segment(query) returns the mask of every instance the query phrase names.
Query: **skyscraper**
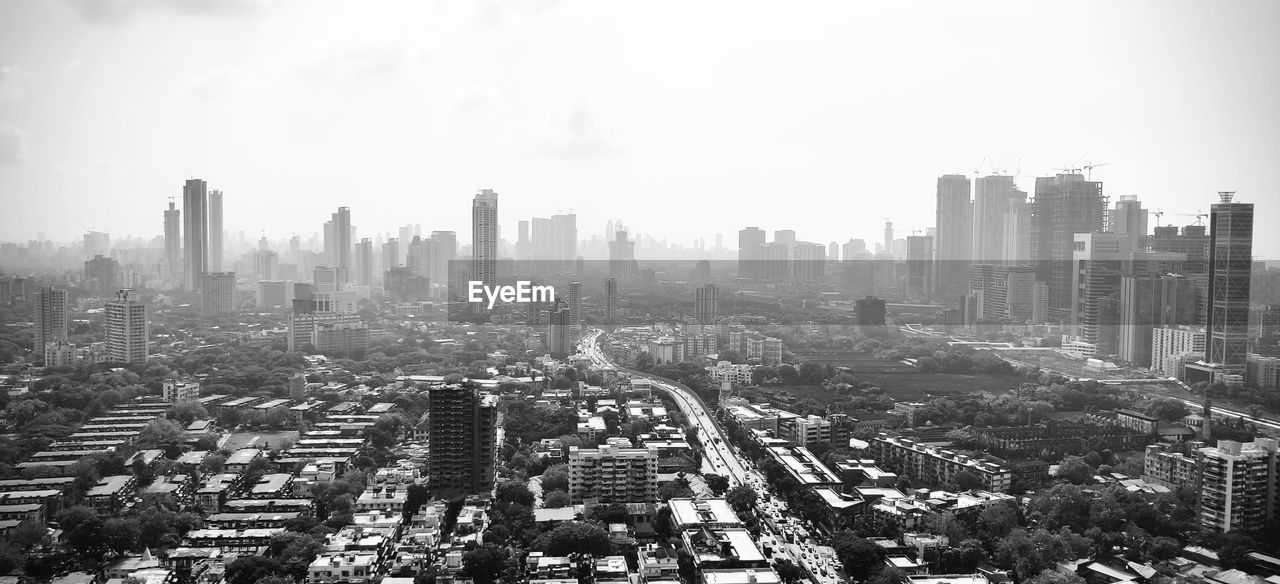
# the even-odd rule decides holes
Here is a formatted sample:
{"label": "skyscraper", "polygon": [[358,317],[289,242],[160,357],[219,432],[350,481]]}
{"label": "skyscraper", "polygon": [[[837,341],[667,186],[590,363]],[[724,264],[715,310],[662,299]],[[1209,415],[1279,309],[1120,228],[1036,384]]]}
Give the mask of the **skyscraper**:
{"label": "skyscraper", "polygon": [[1117,353],[1119,315],[1120,309],[1120,282],[1125,265],[1132,257],[1131,241],[1126,237],[1110,233],[1079,233],[1074,235],[1075,248],[1073,252],[1071,290],[1072,294],[1071,323],[1084,341],[1096,345],[1096,353],[1100,356],[1109,356]]}
{"label": "skyscraper", "polygon": [[1030,204],[1029,235],[1029,250],[1032,262],[1038,268],[1037,279],[1047,283],[1047,315],[1050,320],[1064,321],[1070,318],[1072,310],[1072,263],[1075,244],[1074,234],[1102,232],[1106,204],[1100,182],[1088,181],[1081,174],[1059,174],[1054,177],[1040,177],[1036,178],[1035,197]]}
{"label": "skyscraper", "polygon": [[619,230],[615,235],[615,240],[609,242],[609,275],[619,281],[626,282],[632,280],[635,276],[636,269],[634,255],[635,242],[628,239],[628,232]]}
{"label": "skyscraper", "polygon": [[497,279],[498,211],[498,194],[488,188],[480,191],[474,196],[472,208],[472,261],[471,278],[488,286],[496,285]]}
{"label": "skyscraper", "polygon": [[1255,438],[1254,442],[1245,444],[1228,440],[1219,440],[1217,446],[1200,448],[1202,463],[1200,500],[1200,521],[1202,529],[1218,533],[1235,532],[1258,534],[1275,516],[1277,440],[1268,438]]}
{"label": "skyscraper", "polygon": [[[935,262],[932,256],[933,250],[933,242],[930,236],[907,236],[906,278],[904,293],[905,298],[919,301],[927,299],[935,288],[932,278],[937,271],[933,266]],[[966,290],[967,286],[967,266],[966,268]],[[958,299],[963,293],[955,295]]]}
{"label": "skyscraper", "polygon": [[530,259],[531,248],[530,233],[530,222],[527,220],[520,220],[518,223],[516,250],[516,259],[522,261]]}
{"label": "skyscraper", "polygon": [[564,213],[551,216],[552,238],[552,246],[559,269],[564,270],[573,269],[573,264],[577,257],[577,244],[576,215],[572,213]]}
{"label": "skyscraper", "polygon": [[937,229],[934,252],[934,287],[937,297],[945,299],[947,303],[964,294],[967,288],[968,266],[972,259],[973,233],[973,205],[971,199],[970,179],[963,175],[943,175],[937,180],[935,225]]}
{"label": "skyscraper", "polygon": [[1146,239],[1148,232],[1148,213],[1136,196],[1132,195],[1124,195],[1119,198],[1109,216],[1107,229],[1109,232],[1125,236],[1132,240],[1134,251],[1140,251],[1146,248]]}
{"label": "skyscraper", "polygon": [[762,275],[760,259],[761,247],[766,242],[766,233],[762,229],[752,226],[739,230],[738,257],[738,277],[746,279],[759,279]]}
{"label": "skyscraper", "polygon": [[172,284],[179,284],[177,276],[182,273],[182,248],[180,219],[181,213],[175,206],[174,201],[170,199],[168,209],[164,211],[164,228],[166,271],[165,275]]}
{"label": "skyscraper", "polygon": [[372,241],[368,238],[363,238],[355,245],[354,260],[355,284],[362,286],[371,286],[374,282],[374,275],[375,271],[374,261],[373,246]]}
{"label": "skyscraper", "polygon": [[618,315],[618,291],[616,278],[610,277],[605,280],[604,286],[606,299],[605,314],[605,325],[613,325]]}
{"label": "skyscraper", "polygon": [[67,294],[66,290],[49,287],[42,287],[36,294],[33,314],[35,326],[34,331],[33,353],[38,360],[45,355],[45,348],[48,343],[67,340],[68,336],[67,307]]}
{"label": "skyscraper", "polygon": [[208,271],[209,236],[207,182],[200,179],[191,179],[186,181],[183,192],[183,268],[184,286],[186,290],[195,291],[199,289],[200,275]]}
{"label": "skyscraper", "polygon": [[429,263],[427,277],[432,284],[448,285],[451,277],[451,263],[457,259],[457,240],[456,233],[452,231],[433,231],[430,235],[430,239],[428,243],[428,253]]}
{"label": "skyscraper", "polygon": [[1188,277],[1178,274],[1138,274],[1122,277],[1120,285],[1119,358],[1138,367],[1151,368],[1163,368],[1163,363],[1153,363],[1152,358],[1153,331],[1157,328],[1173,327],[1197,324],[1201,305],[1198,292]]}
{"label": "skyscraper", "polygon": [[144,362],[148,356],[149,324],[147,318],[147,305],[132,297],[132,290],[118,290],[115,300],[106,302],[104,307],[107,344],[107,357],[110,362],[125,363]]}
{"label": "skyscraper", "polygon": [[1005,251],[1005,225],[1010,209],[1011,202],[1017,197],[1018,193],[1013,176],[1003,175],[992,175],[977,178],[974,186],[972,236],[972,260],[979,263],[996,264],[1003,262]]}
{"label": "skyscraper", "polygon": [[1247,363],[1248,337],[1248,322],[1252,261],[1253,204],[1233,202],[1234,192],[1219,192],[1220,202],[1212,205],[1210,227],[1209,288],[1208,293],[1209,310],[1206,320],[1208,347],[1205,360],[1231,374],[1241,374]]}
{"label": "skyscraper", "polygon": [[201,276],[201,313],[206,315],[231,313],[236,310],[235,296],[236,292],[236,277],[234,272],[207,272]]}
{"label": "skyscraper", "polygon": [[216,189],[208,191],[208,266],[206,271],[213,272],[222,272],[222,264],[224,245],[223,237],[224,233],[223,222],[223,194],[221,190]]}
{"label": "skyscraper", "polygon": [[553,358],[563,358],[572,352],[573,338],[570,332],[571,312],[568,306],[563,299],[557,298],[556,302],[550,310],[547,340],[548,351]]}
{"label": "skyscraper", "polygon": [[1030,264],[1030,219],[1031,213],[1026,192],[1015,189],[1008,202],[1008,209],[1004,215],[1002,243],[1003,249],[1001,258],[1003,263],[1012,264]]}
{"label": "skyscraper", "polygon": [[330,221],[326,223],[325,238],[326,261],[331,266],[339,269],[341,273],[350,274],[352,260],[351,217],[349,207],[339,207],[337,211],[331,215]]}
{"label": "skyscraper", "polygon": [[460,498],[464,495],[487,493],[493,489],[495,477],[494,469],[496,449],[498,417],[498,396],[480,394],[478,390],[457,385],[433,386],[429,391],[429,421],[428,438],[431,446],[428,461],[431,495],[446,498]]}
{"label": "skyscraper", "polygon": [[582,286],[582,282],[570,282],[568,299],[570,314],[570,326],[569,331],[572,339],[578,338],[583,332],[583,325]]}
{"label": "skyscraper", "polygon": [[423,240],[420,236],[415,235],[406,247],[406,266],[414,276],[428,277],[430,269],[430,260],[427,240]]}
{"label": "skyscraper", "polygon": [[707,284],[695,289],[694,313],[696,322],[704,325],[715,324],[718,317],[718,310],[717,287],[713,284]]}

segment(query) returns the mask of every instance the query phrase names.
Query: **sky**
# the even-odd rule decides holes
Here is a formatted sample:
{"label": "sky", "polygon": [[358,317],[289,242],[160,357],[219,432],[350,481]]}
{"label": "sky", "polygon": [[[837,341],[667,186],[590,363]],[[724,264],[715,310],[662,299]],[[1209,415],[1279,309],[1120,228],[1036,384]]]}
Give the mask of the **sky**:
{"label": "sky", "polygon": [[[236,0],[4,0],[0,2],[0,240],[72,239],[89,230],[148,237],[162,234],[162,210],[189,177],[202,178],[225,193],[225,228],[275,238],[316,233],[337,206],[349,206],[360,237],[392,231],[408,222],[469,240],[470,198],[480,188],[498,191],[503,235],[513,240],[517,220],[573,209],[581,236],[603,234],[606,220],[620,218],[636,231],[685,243],[720,233],[731,248],[742,226],[796,230],[798,239],[812,241],[878,240],[887,217],[905,234],[933,226],[936,178],[941,174],[1004,171],[1030,192],[1035,177],[1089,164],[1109,196],[1136,195],[1166,223],[1189,224],[1227,189],[1255,205],[1260,224],[1280,216],[1280,186],[1273,178],[1280,151],[1280,1],[878,2],[631,2],[554,0],[363,2]],[[1258,229],[1254,252],[1261,259],[1280,258],[1280,230]]]}

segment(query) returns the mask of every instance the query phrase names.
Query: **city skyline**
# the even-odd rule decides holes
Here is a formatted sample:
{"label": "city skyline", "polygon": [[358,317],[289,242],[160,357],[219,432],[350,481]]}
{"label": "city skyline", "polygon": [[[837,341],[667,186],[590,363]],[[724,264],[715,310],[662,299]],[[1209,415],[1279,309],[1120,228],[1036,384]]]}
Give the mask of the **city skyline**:
{"label": "city skyline", "polygon": [[[747,200],[775,201],[766,230],[792,229],[811,242],[874,241],[886,216],[905,232],[932,227],[920,208],[932,207],[937,176],[1006,170],[1029,193],[1036,177],[1087,164],[1112,200],[1135,194],[1149,210],[1164,210],[1163,225],[1191,224],[1223,189],[1265,209],[1277,199],[1266,172],[1280,152],[1277,81],[1254,71],[1274,68],[1279,41],[1264,31],[1280,9],[1271,3],[1241,3],[1227,12],[1192,3],[1072,4],[1070,10],[1031,10],[1018,5],[904,7],[824,4],[779,14],[747,6],[733,14],[745,24],[771,19],[790,43],[731,35],[714,47],[688,27],[721,15],[713,6],[696,7],[685,23],[666,22],[657,15],[578,4],[526,4],[474,9],[443,4],[308,16],[287,5],[246,2],[179,10],[150,4],[35,4],[1,19],[0,192],[18,201],[0,222],[6,237],[22,243],[42,232],[59,241],[93,230],[150,238],[163,232],[159,213],[185,177],[200,177],[225,195],[225,229],[276,238],[316,233],[325,209],[350,206],[362,236],[392,232],[406,221],[455,231],[466,242],[466,202],[477,189],[503,193],[502,228],[513,235],[517,219],[550,215],[553,209],[573,209],[587,234],[616,216],[655,238],[725,235],[761,222]],[[128,37],[165,39],[184,27],[216,36],[250,19],[257,24],[242,43],[180,46],[156,56]],[[673,38],[639,57],[630,30],[650,30]],[[1253,246],[1263,260],[1280,249],[1280,234],[1261,230]],[[691,204],[695,199],[717,207],[711,229]],[[297,19],[312,25],[309,39],[279,26]],[[954,88],[947,104],[929,98],[938,83]],[[328,91],[341,85],[359,88],[348,98]],[[548,41],[567,30],[582,35],[571,41]],[[752,110],[793,114],[748,118]],[[59,221],[49,221],[45,205],[60,209]],[[352,112],[349,119],[331,119],[331,111]],[[110,41],[107,55],[89,50]],[[1081,82],[1062,83],[1063,70]]]}

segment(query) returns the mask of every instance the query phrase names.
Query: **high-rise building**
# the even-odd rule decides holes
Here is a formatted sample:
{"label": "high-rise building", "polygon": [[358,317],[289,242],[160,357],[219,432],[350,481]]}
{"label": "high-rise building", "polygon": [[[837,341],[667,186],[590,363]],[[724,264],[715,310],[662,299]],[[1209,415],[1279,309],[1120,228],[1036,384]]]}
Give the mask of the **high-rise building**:
{"label": "high-rise building", "polygon": [[176,208],[174,201],[170,199],[168,209],[164,211],[164,229],[166,269],[165,276],[170,281],[171,285],[180,283],[177,276],[182,273],[182,249],[180,217],[182,212]]}
{"label": "high-rise building", "polygon": [[1073,252],[1071,289],[1073,293],[1071,319],[1072,325],[1084,342],[1096,345],[1096,354],[1101,357],[1117,354],[1120,310],[1120,284],[1126,262],[1133,256],[1132,241],[1125,236],[1109,233],[1079,233],[1074,235],[1075,247]]}
{"label": "high-rise building", "polygon": [[110,237],[108,233],[103,232],[89,231],[83,237],[84,256],[91,258],[98,255],[110,257]]}
{"label": "high-rise building", "polygon": [[178,403],[198,400],[200,396],[200,382],[193,380],[181,380],[174,378],[167,378],[162,383],[162,398],[167,402],[174,403]]}
{"label": "high-rise building", "polygon": [[1138,367],[1149,368],[1163,365],[1152,361],[1152,346],[1154,329],[1158,328],[1197,324],[1202,309],[1199,292],[1188,277],[1177,274],[1167,273],[1163,274],[1138,274],[1122,277],[1120,285],[1120,310],[1117,353],[1120,358]]}
{"label": "high-rise building", "polygon": [[1003,227],[1003,263],[1018,264],[1029,264],[1031,260],[1030,249],[1030,221],[1031,213],[1026,191],[1015,190],[1008,204],[1008,209],[1004,216]]}
{"label": "high-rise building", "polygon": [[86,282],[96,295],[107,295],[116,289],[119,278],[119,262],[113,258],[109,258],[99,255],[84,263],[84,277]]}
{"label": "high-rise building", "polygon": [[1059,174],[1054,177],[1037,177],[1034,200],[1030,204],[1029,235],[1029,251],[1033,265],[1037,267],[1039,280],[1048,283],[1048,316],[1051,320],[1064,321],[1070,319],[1072,312],[1073,253],[1076,245],[1075,234],[1101,232],[1106,208],[1101,182],[1087,181],[1081,174]]}
{"label": "high-rise building", "polygon": [[293,303],[296,288],[293,281],[272,280],[268,281],[259,281],[256,299],[256,306],[261,309],[274,310],[289,309]]}
{"label": "high-rise building", "polygon": [[1203,355],[1206,344],[1206,336],[1203,328],[1190,326],[1179,326],[1175,327],[1157,327],[1152,330],[1150,365],[1151,369],[1159,371],[1165,375],[1176,377],[1180,379],[1184,377],[1184,372],[1180,369],[1185,363],[1180,364],[1174,361],[1190,354],[1197,360]]}
{"label": "high-rise building", "polygon": [[381,255],[381,271],[385,272],[395,268],[399,267],[399,240],[396,238],[388,238],[382,246]]}
{"label": "high-rise building", "polygon": [[[906,275],[904,294],[905,298],[915,300],[925,300],[931,297],[934,289],[933,274],[937,272],[933,267],[936,262],[933,257],[933,242],[930,236],[907,236]],[[966,286],[967,284],[967,265],[966,267]],[[955,294],[957,298],[964,293]]]}
{"label": "high-rise building", "polygon": [[718,317],[718,310],[717,287],[713,284],[707,284],[695,289],[694,313],[696,322],[703,325],[716,324]]}
{"label": "high-rise building", "polygon": [[1179,228],[1172,225],[1155,227],[1153,236],[1148,240],[1148,246],[1152,252],[1162,252],[1183,254],[1185,256],[1183,273],[1203,283],[1201,287],[1207,292],[1208,284],[1208,264],[1210,239],[1204,225],[1190,225]]}
{"label": "high-rise building", "polygon": [[553,251],[553,259],[557,264],[559,270],[571,270],[577,257],[577,244],[576,215],[572,213],[556,214],[551,217],[551,234],[552,238],[551,247]]}
{"label": "high-rise building", "polygon": [[589,501],[600,503],[653,503],[657,501],[658,468],[658,451],[657,447],[641,448],[622,448],[614,446],[605,446],[595,449],[589,449],[572,446],[569,452],[569,493],[571,501],[576,504]]}
{"label": "high-rise building", "polygon": [[550,309],[547,341],[548,351],[553,358],[562,358],[573,352],[573,337],[570,331],[571,323],[571,312],[567,304],[562,299],[557,299],[556,304]]}
{"label": "high-rise building", "polygon": [[429,412],[428,439],[431,446],[428,458],[428,475],[433,496],[459,499],[462,495],[489,493],[494,487],[498,415],[498,396],[483,395],[476,389],[455,385],[433,386],[428,393]]}
{"label": "high-rise building", "polygon": [[223,204],[223,194],[221,190],[208,190],[208,263],[207,272],[221,272],[223,268],[222,264],[224,247]]}
{"label": "high-rise building", "polygon": [[619,230],[615,235],[615,239],[609,242],[609,272],[611,277],[623,283],[634,279],[636,272],[635,260],[634,256],[635,242],[628,239],[628,232]]}
{"label": "high-rise building", "polygon": [[790,258],[793,252],[792,245],[782,242],[775,242],[761,244],[759,259],[761,279],[772,282],[784,282],[790,280],[792,264]]}
{"label": "high-rise building", "polygon": [[972,260],[973,232],[973,205],[971,199],[970,179],[963,175],[944,175],[937,180],[935,225],[937,230],[933,248],[934,287],[938,297],[950,300],[962,296],[967,288],[968,265]]}
{"label": "high-rise building", "polygon": [[428,240],[424,240],[419,236],[414,236],[406,247],[406,261],[405,266],[414,276],[429,277],[430,267],[430,261],[428,245]]}
{"label": "high-rise building", "polygon": [[604,286],[606,302],[605,311],[605,325],[614,325],[618,316],[618,291],[616,278],[610,277],[605,280]]}
{"label": "high-rise building", "polygon": [[456,233],[452,231],[433,231],[428,242],[428,272],[426,276],[431,284],[449,285],[451,273],[449,268],[458,256]]}
{"label": "high-rise building", "polygon": [[472,208],[472,259],[471,276],[472,280],[481,282],[486,286],[495,286],[497,281],[498,229],[498,194],[491,190],[485,189],[480,191],[474,196]]}
{"label": "high-rise building", "polygon": [[1108,219],[1107,231],[1130,238],[1132,242],[1133,249],[1140,251],[1147,248],[1148,222],[1148,213],[1136,196],[1132,195],[1123,195],[1116,201]]}
{"label": "high-rise building", "polygon": [[183,193],[183,265],[184,289],[195,292],[199,289],[200,275],[209,271],[208,255],[209,251],[208,200],[206,181],[199,179],[190,179],[185,182]]}
{"label": "high-rise building", "polygon": [[805,242],[792,242],[791,247],[791,275],[796,283],[812,283],[824,281],[825,276],[825,259],[826,247],[819,243]]}
{"label": "high-rise building", "polygon": [[1202,529],[1216,533],[1237,532],[1248,534],[1259,532],[1275,517],[1277,440],[1269,438],[1255,438],[1254,442],[1245,444],[1228,440],[1219,440],[1217,446],[1201,448],[1202,469],[1200,497],[1200,521]]}
{"label": "high-rise building", "polygon": [[1023,265],[971,264],[969,275],[969,293],[977,299],[973,316],[976,320],[1001,321],[1011,323],[1026,323],[1032,319],[1035,276],[1035,267]]}
{"label": "high-rise building", "polygon": [[201,276],[201,313],[206,315],[231,313],[236,311],[236,275],[232,272],[207,272]]}
{"label": "high-rise building", "polygon": [[[331,215],[331,220],[325,224],[325,247],[327,265],[340,269],[341,273],[349,274],[352,266],[352,232],[350,211],[349,207],[339,207],[337,211]],[[346,283],[345,276],[341,283]]]}
{"label": "high-rise building", "polygon": [[738,256],[738,277],[746,279],[758,279],[762,278],[760,259],[761,247],[766,241],[766,232],[758,227],[751,226],[739,231]]}
{"label": "high-rise building", "polygon": [[1252,264],[1253,204],[1233,202],[1234,192],[1220,192],[1220,202],[1212,205],[1210,216],[1210,239],[1208,311],[1206,321],[1208,339],[1207,362],[1233,374],[1242,374],[1247,361],[1248,341],[1248,321]]}
{"label": "high-rise building", "polygon": [[362,286],[369,286],[374,284],[374,266],[373,242],[368,238],[363,238],[355,245],[354,254],[354,260],[355,284]]}
{"label": "high-rise building", "polygon": [[149,325],[147,305],[132,296],[132,290],[126,289],[118,291],[115,299],[105,303],[104,309],[107,350],[107,358],[109,362],[126,363],[144,362],[148,356]]}
{"label": "high-rise building", "polygon": [[883,248],[881,251],[885,253],[893,253],[894,230],[892,221],[886,219],[883,234]]}
{"label": "high-rise building", "polygon": [[526,220],[519,220],[518,223],[516,249],[516,259],[520,261],[525,261],[531,259],[530,221]]}
{"label": "high-rise building", "polygon": [[582,282],[570,282],[568,298],[568,304],[570,312],[570,336],[574,339],[578,338],[583,332],[583,313],[582,290]]}
{"label": "high-rise building", "polygon": [[42,287],[36,294],[33,308],[34,330],[33,354],[39,357],[45,355],[45,348],[49,343],[59,341],[66,341],[68,337],[67,298],[67,290],[48,287]]}
{"label": "high-rise building", "polygon": [[979,263],[996,264],[1003,262],[1005,253],[1005,223],[1010,210],[1010,204],[1017,197],[1018,192],[1013,176],[1005,175],[991,175],[975,179],[974,187],[972,237],[972,260]]}

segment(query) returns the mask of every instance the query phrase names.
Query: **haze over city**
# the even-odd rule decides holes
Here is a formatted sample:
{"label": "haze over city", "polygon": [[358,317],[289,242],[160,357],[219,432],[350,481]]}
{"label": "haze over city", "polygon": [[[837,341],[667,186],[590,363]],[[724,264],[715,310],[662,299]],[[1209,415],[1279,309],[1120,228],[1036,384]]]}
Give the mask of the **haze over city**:
{"label": "haze over city", "polygon": [[[10,3],[0,9],[0,231],[6,241],[78,239],[87,229],[150,239],[162,233],[160,211],[191,176],[225,192],[225,229],[276,238],[313,235],[336,206],[349,206],[362,236],[391,233],[406,222],[455,231],[467,242],[470,195],[485,187],[501,193],[503,238],[513,239],[516,219],[573,208],[582,234],[601,234],[606,220],[622,216],[635,231],[686,244],[721,233],[730,249],[741,225],[794,230],[807,241],[877,240],[886,217],[906,232],[932,227],[935,182],[941,174],[1014,173],[1028,193],[1036,177],[1090,164],[1108,196],[1135,195],[1166,224],[1190,224],[1226,189],[1257,205],[1263,218],[1279,200],[1271,174],[1280,143],[1280,44],[1268,27],[1280,19],[1280,6],[1270,2],[1233,2],[1230,10],[1197,2],[1061,3],[1054,7],[1021,3],[807,3],[800,6],[724,3],[640,7],[581,2],[344,3],[87,1]],[[1254,256],[1266,260],[1280,248],[1280,234],[1261,228],[1255,235]]]}

